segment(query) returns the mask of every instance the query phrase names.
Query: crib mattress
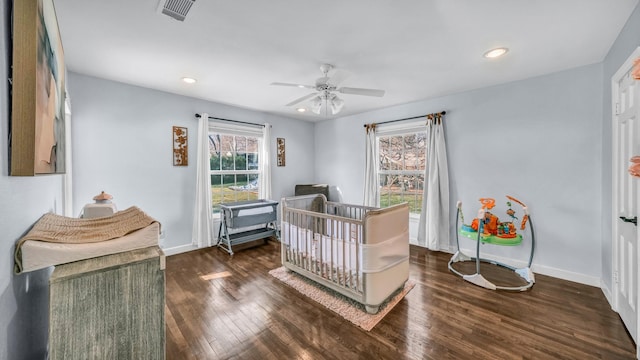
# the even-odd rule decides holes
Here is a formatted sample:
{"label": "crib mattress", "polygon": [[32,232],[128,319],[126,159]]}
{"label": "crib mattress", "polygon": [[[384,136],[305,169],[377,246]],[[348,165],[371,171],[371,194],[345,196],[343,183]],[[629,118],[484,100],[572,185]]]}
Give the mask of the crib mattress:
{"label": "crib mattress", "polygon": [[100,242],[71,244],[67,243],[57,243],[29,240],[25,241],[21,248],[22,264],[22,272],[32,271],[55,265],[63,264],[81,260],[139,249],[158,245],[160,229],[160,224],[156,222],[141,229],[121,237],[114,239]]}

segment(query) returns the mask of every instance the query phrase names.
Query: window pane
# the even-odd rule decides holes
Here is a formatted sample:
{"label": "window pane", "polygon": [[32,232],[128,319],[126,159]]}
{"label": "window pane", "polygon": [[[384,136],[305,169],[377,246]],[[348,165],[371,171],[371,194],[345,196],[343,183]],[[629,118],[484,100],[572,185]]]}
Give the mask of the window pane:
{"label": "window pane", "polygon": [[247,137],[246,140],[247,140],[246,151],[252,153],[257,153],[259,152],[258,143],[258,138],[252,137]]}
{"label": "window pane", "polygon": [[410,212],[415,213],[421,213],[422,205],[422,201],[424,182],[424,175],[412,175],[407,177],[407,187],[405,190],[404,198],[408,203],[410,208]]}
{"label": "window pane", "polygon": [[402,188],[401,183],[402,179],[401,175],[393,174],[380,175],[380,207],[386,207],[397,204],[402,202]]}
{"label": "window pane", "polygon": [[379,139],[379,169],[382,170],[389,170],[390,168],[389,151],[389,138],[387,137],[382,137],[380,138]]}
{"label": "window pane", "polygon": [[396,181],[392,189],[393,192],[391,204],[389,205],[394,205],[399,204],[405,201],[404,196],[404,190],[406,187],[404,176],[400,175],[399,175],[397,176],[396,177]]}
{"label": "window pane", "polygon": [[243,176],[241,175],[237,175],[233,174],[235,175],[229,175],[228,177],[233,179],[229,186],[227,186],[227,190],[229,190],[229,194],[232,199],[233,202],[236,202],[242,200],[241,192],[235,191],[235,188],[239,187],[238,186],[238,177]]}
{"label": "window pane", "polygon": [[247,185],[248,181],[247,182],[248,175],[244,174],[239,174],[237,175],[236,176],[236,181],[235,185],[238,186],[242,186]]}
{"label": "window pane", "polygon": [[221,159],[219,155],[221,154],[217,153],[215,154],[210,154],[210,169],[213,170],[220,170],[220,163]]}
{"label": "window pane", "polygon": [[210,165],[210,170],[220,170],[220,160],[221,162],[220,153],[220,136],[216,134],[217,135],[210,135],[209,138]]}
{"label": "window pane", "polygon": [[229,152],[225,154],[222,154],[221,163],[221,170],[234,170],[234,165],[233,156],[231,152]]}
{"label": "window pane", "polygon": [[223,201],[223,191],[221,182],[222,178],[220,175],[211,175],[212,205],[212,209],[213,213],[220,213],[220,208],[219,204]]}
{"label": "window pane", "polygon": [[[248,175],[238,175],[238,184],[244,184],[240,188],[238,196],[240,200],[254,200],[258,198],[257,193],[258,195],[258,176],[254,174]],[[239,180],[242,179],[242,181]]]}
{"label": "window pane", "polygon": [[225,174],[227,175],[223,175],[223,184],[228,186],[235,185],[235,175],[233,174]]}
{"label": "window pane", "polygon": [[258,153],[248,153],[247,156],[247,169],[250,170],[259,170]]}
{"label": "window pane", "polygon": [[247,200],[256,200],[258,199],[259,187],[259,175],[255,174],[250,174],[248,177],[249,183],[248,181],[249,189],[247,192]]}
{"label": "window pane", "polygon": [[403,170],[403,136],[394,136],[390,137],[389,152],[390,166],[390,170]]}
{"label": "window pane", "polygon": [[235,162],[235,170],[247,170],[247,154],[243,152],[237,152],[234,160]]}
{"label": "window pane", "polygon": [[241,152],[246,152],[247,148],[247,138],[243,136],[237,136],[235,137],[236,147],[236,152],[240,153]]}
{"label": "window pane", "polygon": [[418,159],[418,170],[426,170],[426,132],[419,132],[415,134],[415,145],[416,143],[415,152]]}
{"label": "window pane", "polygon": [[388,176],[386,175],[381,175],[379,176],[380,194],[380,206],[381,208],[388,207],[390,202],[389,195],[389,188],[387,185]]}
{"label": "window pane", "polygon": [[235,136],[235,148],[236,152],[234,158],[235,170],[247,170],[246,151],[247,138],[242,136]]}
{"label": "window pane", "polygon": [[225,135],[221,135],[221,170],[234,170],[234,147],[233,149],[234,138],[233,136]]}
{"label": "window pane", "polygon": [[235,192],[230,186],[235,186],[235,174],[226,174],[221,176],[222,178],[222,183],[221,187],[222,193],[222,202],[224,203],[233,202],[237,201],[236,197]]}
{"label": "window pane", "polygon": [[225,175],[224,177],[225,181],[229,181],[229,183],[225,183],[224,189],[225,193],[225,201],[241,201],[258,199],[258,174],[237,174],[235,175]]}
{"label": "window pane", "polygon": [[423,146],[421,147],[419,142],[420,140],[417,134],[412,135],[408,135],[404,137],[404,156],[405,170],[416,170],[420,169],[421,156],[424,150]]}

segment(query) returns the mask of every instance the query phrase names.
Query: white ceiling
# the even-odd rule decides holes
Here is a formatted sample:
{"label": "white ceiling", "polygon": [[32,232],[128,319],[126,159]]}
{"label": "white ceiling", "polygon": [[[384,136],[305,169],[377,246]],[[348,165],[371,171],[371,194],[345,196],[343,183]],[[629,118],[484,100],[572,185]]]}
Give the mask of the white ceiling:
{"label": "white ceiling", "polygon": [[[639,0],[358,0],[269,0],[197,0],[183,23],[157,12],[159,0],[54,0],[68,69],[75,72],[308,121],[316,121],[328,118],[310,113],[300,114],[286,104],[311,92],[304,88],[270,86],[272,82],[312,84],[321,74],[318,66],[328,62],[348,75],[341,86],[386,89],[386,95],[381,98],[344,94],[345,106],[339,115],[344,116],[409,102],[508,82],[602,61]],[[511,49],[505,57],[491,60],[481,57],[484,52],[496,46],[505,46]],[[189,86],[179,80],[185,76],[195,77],[199,82]]]}

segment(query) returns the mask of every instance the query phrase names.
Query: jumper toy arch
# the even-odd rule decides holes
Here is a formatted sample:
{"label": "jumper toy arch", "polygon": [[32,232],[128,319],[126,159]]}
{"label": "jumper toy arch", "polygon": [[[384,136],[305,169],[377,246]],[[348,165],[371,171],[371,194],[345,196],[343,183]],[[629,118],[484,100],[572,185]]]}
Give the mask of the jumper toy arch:
{"label": "jumper toy arch", "polygon": [[[532,220],[527,206],[516,198],[507,195],[509,209],[506,212],[512,221],[500,222],[498,217],[489,212],[495,205],[495,200],[491,198],[483,198],[479,199],[481,206],[476,217],[470,225],[464,224],[464,218],[462,210],[462,202],[458,201],[457,206],[456,227],[457,231],[456,240],[457,250],[448,263],[448,267],[451,272],[474,284],[488,289],[497,290],[524,291],[532,287],[535,282],[535,277],[530,268],[532,263],[535,247],[535,239]],[[519,204],[523,209],[524,214],[520,223],[519,230],[524,232],[528,222],[531,236],[531,247],[527,267],[518,268],[493,260],[485,259],[480,257],[480,242],[485,243],[504,246],[516,246],[522,243],[523,235],[517,232],[515,211],[511,207],[511,202]],[[484,278],[480,271],[481,261],[511,270],[528,283],[520,286],[499,286]],[[463,253],[460,249],[460,235],[476,241],[476,256],[472,257]],[[464,274],[451,266],[457,262],[475,262],[475,274]]]}

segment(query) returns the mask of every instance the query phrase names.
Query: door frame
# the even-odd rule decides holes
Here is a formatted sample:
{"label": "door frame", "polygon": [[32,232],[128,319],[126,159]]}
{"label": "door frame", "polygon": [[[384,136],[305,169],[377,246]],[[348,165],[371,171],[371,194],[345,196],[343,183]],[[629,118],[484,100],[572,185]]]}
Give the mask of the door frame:
{"label": "door frame", "polygon": [[[619,255],[618,238],[619,234],[617,214],[618,204],[618,183],[620,171],[617,159],[618,135],[618,129],[616,120],[617,115],[618,84],[619,80],[633,67],[633,63],[635,59],[640,58],[640,47],[637,47],[611,78],[611,83],[612,105],[611,110],[612,142],[611,147],[612,153],[611,157],[612,161],[612,205],[611,210],[612,232],[612,236],[611,240],[612,244],[612,277],[611,281],[612,287],[611,291],[612,301],[612,309],[617,312],[619,308],[619,283],[618,279]],[[636,303],[637,323],[636,330],[640,330],[640,310]],[[636,289],[640,289],[640,274],[636,275],[637,280]],[[640,359],[640,347],[636,345],[636,356]],[[640,258],[640,245],[637,249],[638,260]],[[640,340],[640,332],[636,331],[638,335]],[[640,109],[640,104],[638,104],[638,109]],[[634,194],[634,196],[639,196],[639,194]],[[640,266],[638,271],[640,272]]]}

